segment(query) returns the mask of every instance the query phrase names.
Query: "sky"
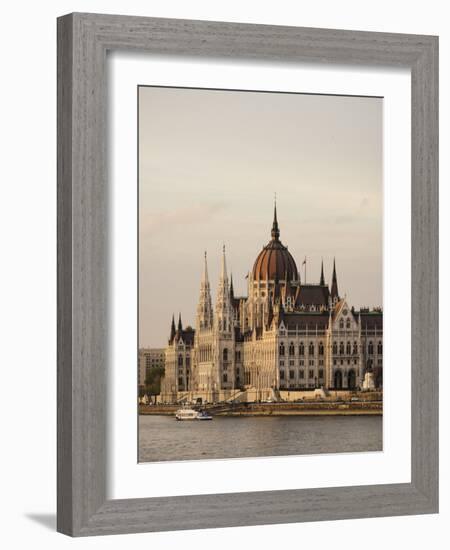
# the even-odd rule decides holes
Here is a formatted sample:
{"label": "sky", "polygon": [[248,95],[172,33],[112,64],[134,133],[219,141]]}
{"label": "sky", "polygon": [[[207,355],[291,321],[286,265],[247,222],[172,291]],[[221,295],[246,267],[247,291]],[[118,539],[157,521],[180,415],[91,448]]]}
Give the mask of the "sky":
{"label": "sky", "polygon": [[225,243],[228,270],[232,272],[235,295],[247,295],[246,277],[261,249],[270,239],[275,192],[281,241],[290,249],[304,282],[303,261],[306,255],[306,282],[319,282],[320,264],[323,257],[326,282],[331,285],[332,264],[335,256],[340,296],[346,296],[350,306],[382,306],[382,98],[150,87],[139,87],[139,346],[164,347],[167,343],[172,315],[181,313],[183,324],[194,326],[205,250],[207,254],[213,302],[216,294],[222,248]]}

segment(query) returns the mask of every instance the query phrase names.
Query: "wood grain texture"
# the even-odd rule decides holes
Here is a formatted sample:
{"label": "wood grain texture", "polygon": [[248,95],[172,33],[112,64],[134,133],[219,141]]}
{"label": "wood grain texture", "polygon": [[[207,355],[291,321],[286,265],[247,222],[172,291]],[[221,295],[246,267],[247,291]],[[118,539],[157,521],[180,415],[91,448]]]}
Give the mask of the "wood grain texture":
{"label": "wood grain texture", "polygon": [[[433,513],[438,511],[438,109],[438,37],[350,31],[87,14],[71,14],[58,19],[58,530],[73,536],[266,524],[411,514]],[[108,189],[106,169],[106,51],[125,49],[161,54],[222,57],[294,63],[302,61],[342,64],[352,63],[410,67],[412,76],[412,476],[411,483],[401,484],[173,497],[107,501],[107,469],[106,443],[107,423],[106,387],[108,368]]]}

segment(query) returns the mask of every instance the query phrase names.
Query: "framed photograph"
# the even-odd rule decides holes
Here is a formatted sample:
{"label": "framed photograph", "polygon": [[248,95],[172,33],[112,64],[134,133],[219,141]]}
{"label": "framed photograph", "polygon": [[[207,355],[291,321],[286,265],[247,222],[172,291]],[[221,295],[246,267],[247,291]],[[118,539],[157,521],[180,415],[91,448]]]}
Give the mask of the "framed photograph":
{"label": "framed photograph", "polygon": [[438,37],[72,13],[58,19],[58,531],[74,536],[432,513],[438,512]]}

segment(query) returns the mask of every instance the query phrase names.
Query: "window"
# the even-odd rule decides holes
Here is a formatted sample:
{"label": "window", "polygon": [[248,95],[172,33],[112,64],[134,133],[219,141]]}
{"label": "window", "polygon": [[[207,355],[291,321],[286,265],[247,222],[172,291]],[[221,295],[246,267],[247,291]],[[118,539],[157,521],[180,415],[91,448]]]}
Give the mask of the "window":
{"label": "window", "polygon": [[228,350],[229,349],[225,348],[223,350],[223,361],[228,361]]}
{"label": "window", "polygon": [[303,342],[301,342],[299,346],[299,355],[304,356],[304,352],[305,350]]}
{"label": "window", "polygon": [[178,365],[181,366],[183,365],[183,358],[181,354],[178,357]]}
{"label": "window", "polygon": [[324,347],[322,342],[320,342],[319,345],[319,355],[324,355]]}
{"label": "window", "polygon": [[368,347],[368,353],[369,355],[373,355],[374,349],[373,344],[370,340]]}
{"label": "window", "polygon": [[324,371],[323,369],[319,369],[318,374],[319,378],[323,379],[324,375]]}
{"label": "window", "polygon": [[347,342],[346,347],[346,354],[349,355],[351,354],[351,343],[349,342]]}
{"label": "window", "polygon": [[309,354],[312,355],[314,354],[314,344],[311,342],[310,341],[309,348]]}
{"label": "window", "polygon": [[340,319],[339,324],[339,328],[342,329],[344,328],[344,320],[342,319]]}
{"label": "window", "polygon": [[289,355],[291,356],[295,355],[295,351],[294,344],[292,341],[289,346]]}
{"label": "window", "polygon": [[323,366],[324,364],[323,358],[322,360],[319,360],[319,366]]}
{"label": "window", "polygon": [[289,363],[290,366],[294,366],[294,362],[295,364],[294,360],[290,360]]}
{"label": "window", "polygon": [[299,377],[300,379],[304,379],[304,370],[300,370],[299,373]]}
{"label": "window", "polygon": [[340,355],[344,355],[344,343],[342,342],[340,342],[339,349],[339,353]]}
{"label": "window", "polygon": [[228,382],[228,378],[227,373],[224,373],[223,376],[223,382],[226,383]]}
{"label": "window", "polygon": [[299,361],[299,363],[302,367],[304,364],[304,360],[303,359]]}
{"label": "window", "polygon": [[313,370],[309,370],[309,378],[313,378],[314,376],[314,372]]}
{"label": "window", "polygon": [[181,386],[183,385],[183,379],[184,378],[180,377],[178,379],[178,385]]}
{"label": "window", "polygon": [[240,351],[236,351],[235,356],[236,362],[240,362],[241,358],[241,353]]}
{"label": "window", "polygon": [[280,379],[283,380],[284,380],[285,376],[284,375],[284,370],[280,370]]}
{"label": "window", "polygon": [[190,357],[186,357],[186,367],[188,367],[189,369],[190,365]]}
{"label": "window", "polygon": [[284,362],[282,359],[280,362],[280,366],[284,366]]}
{"label": "window", "polygon": [[279,355],[284,357],[285,353],[284,343],[282,342],[279,347]]}
{"label": "window", "polygon": [[347,319],[346,324],[346,328],[349,329],[350,329],[350,319]]}
{"label": "window", "polygon": [[358,345],[356,341],[354,341],[353,346],[353,353],[355,356],[358,352]]}
{"label": "window", "polygon": [[378,354],[382,354],[382,350],[383,348],[381,340],[380,342],[379,340],[377,348],[377,352]]}
{"label": "window", "polygon": [[337,364],[337,360],[335,359],[333,359],[333,365],[336,365]]}
{"label": "window", "polygon": [[294,379],[294,370],[290,370],[289,373],[289,377],[290,379]]}
{"label": "window", "polygon": [[336,355],[337,355],[338,351],[337,344],[337,342],[333,342],[333,354]]}
{"label": "window", "polygon": [[310,359],[312,360],[309,360],[309,364],[310,366],[314,366],[314,360]]}

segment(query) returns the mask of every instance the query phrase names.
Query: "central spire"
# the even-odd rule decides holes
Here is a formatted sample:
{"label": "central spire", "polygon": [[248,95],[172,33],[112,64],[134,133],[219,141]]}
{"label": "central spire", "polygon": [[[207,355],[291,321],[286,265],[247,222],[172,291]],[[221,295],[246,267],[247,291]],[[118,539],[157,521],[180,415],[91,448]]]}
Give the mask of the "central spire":
{"label": "central spire", "polygon": [[277,216],[276,200],[276,196],[275,194],[274,205],[274,215],[272,228],[271,232],[272,240],[278,241],[279,239],[280,233],[278,225]]}

